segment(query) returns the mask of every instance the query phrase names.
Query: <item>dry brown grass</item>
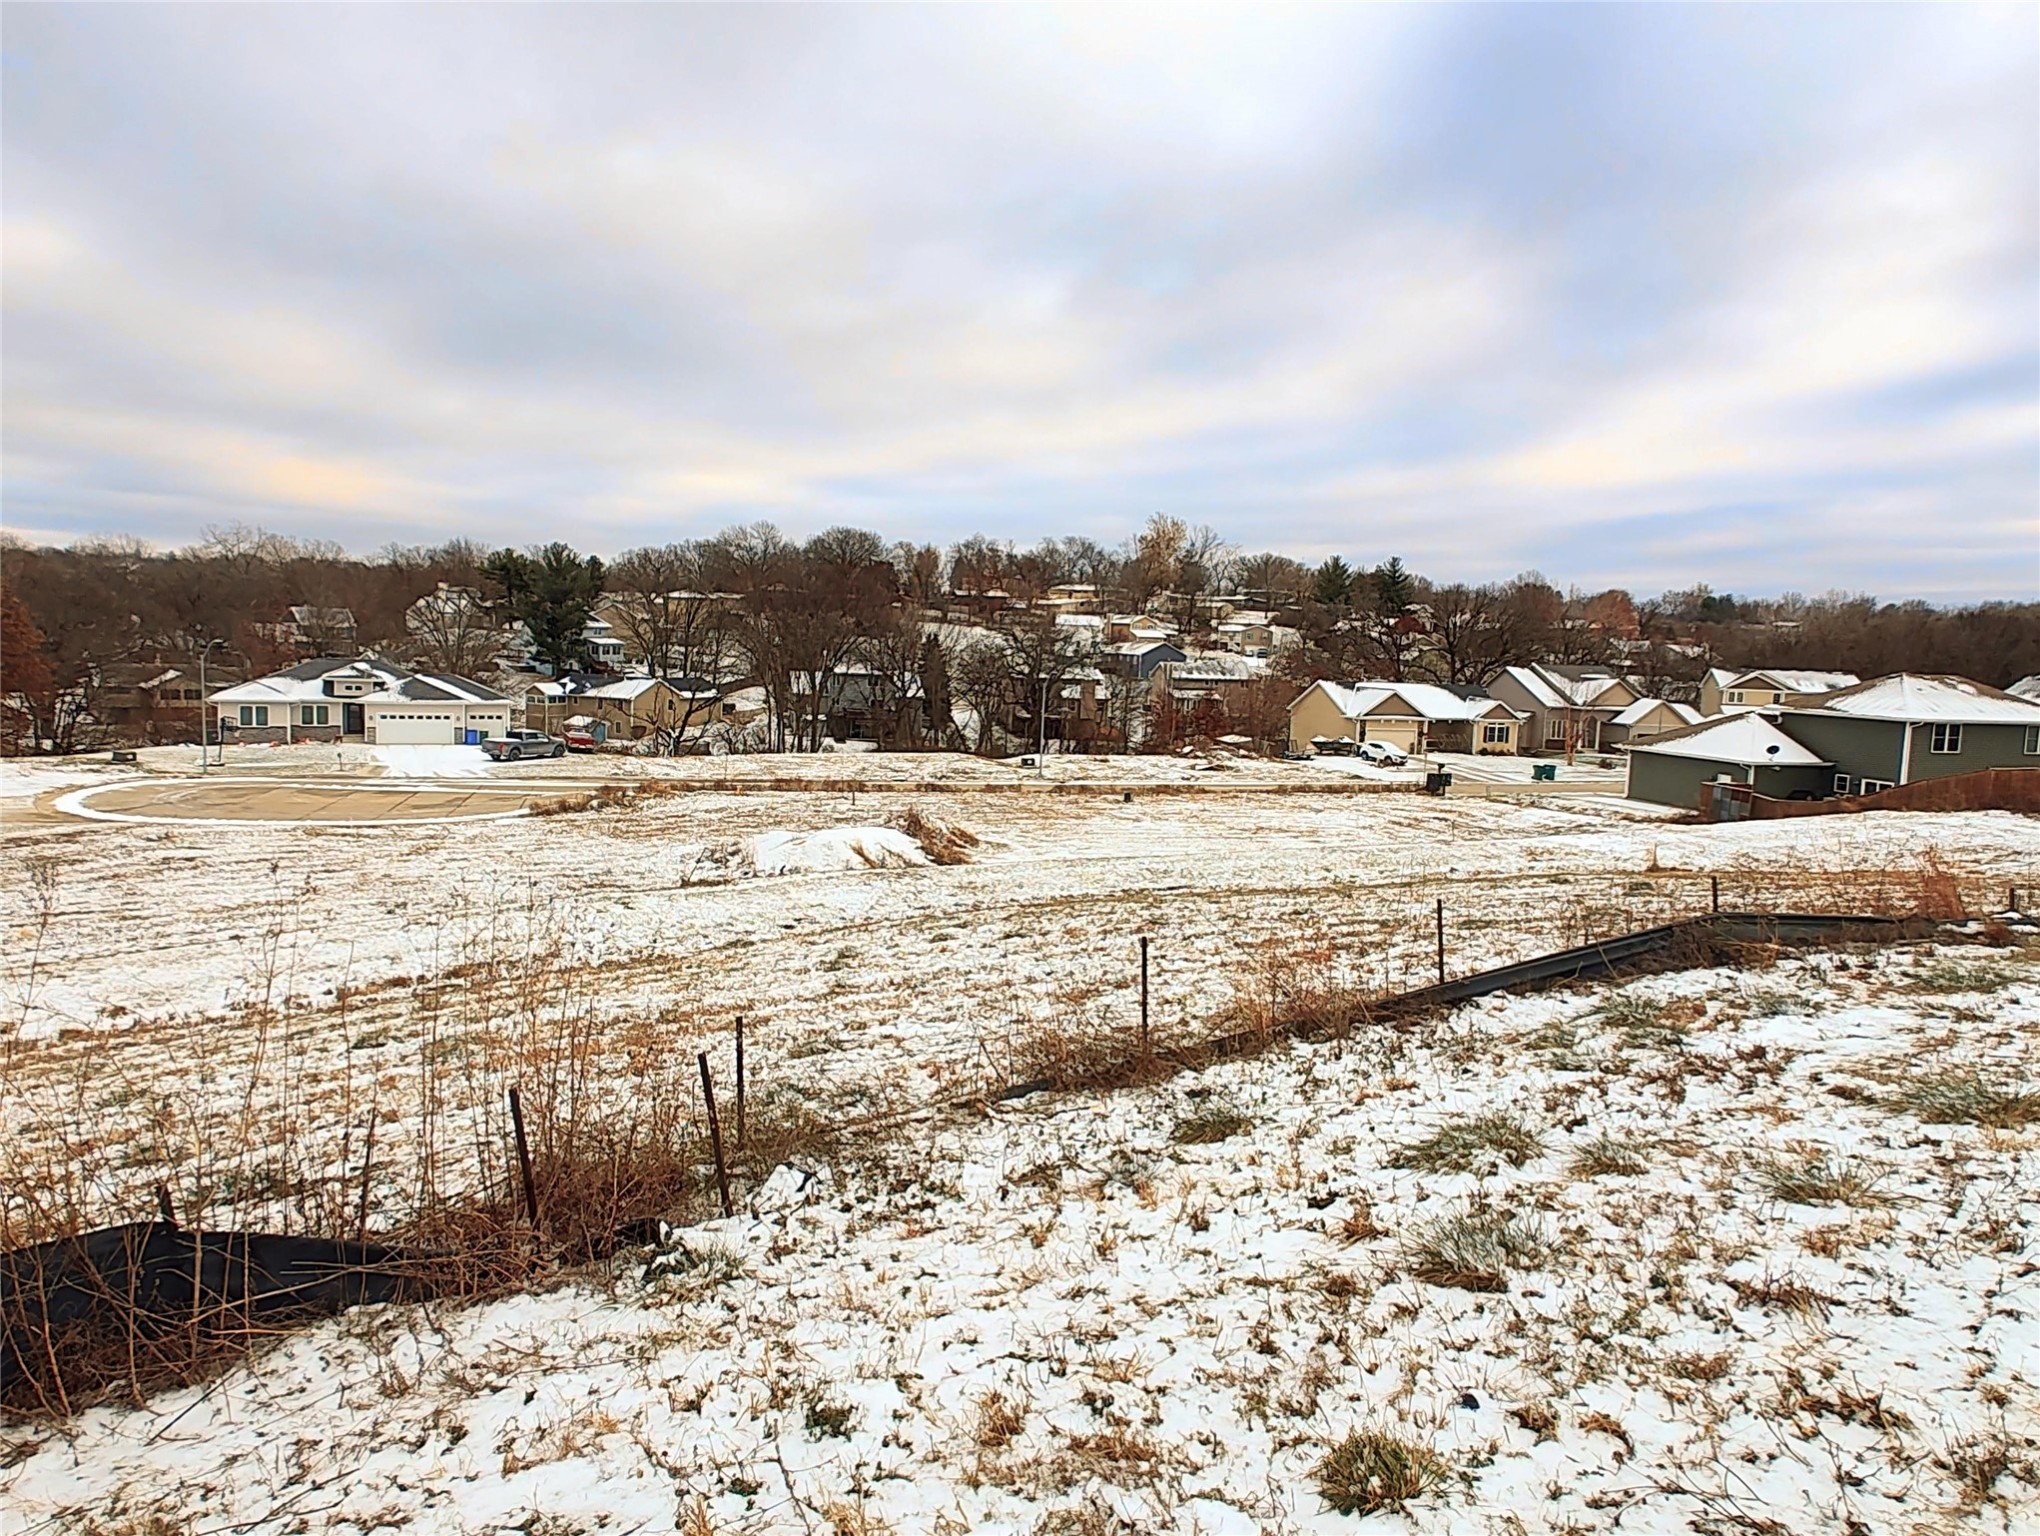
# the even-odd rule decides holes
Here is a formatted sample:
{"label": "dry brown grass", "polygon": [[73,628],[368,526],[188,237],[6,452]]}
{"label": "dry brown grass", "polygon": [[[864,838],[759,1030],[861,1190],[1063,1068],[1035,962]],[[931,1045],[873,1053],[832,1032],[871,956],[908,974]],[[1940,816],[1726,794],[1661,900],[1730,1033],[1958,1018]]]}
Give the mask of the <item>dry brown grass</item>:
{"label": "dry brown grass", "polygon": [[941,819],[911,804],[892,815],[888,824],[916,840],[933,864],[951,866],[967,863],[981,844],[979,836],[963,825]]}

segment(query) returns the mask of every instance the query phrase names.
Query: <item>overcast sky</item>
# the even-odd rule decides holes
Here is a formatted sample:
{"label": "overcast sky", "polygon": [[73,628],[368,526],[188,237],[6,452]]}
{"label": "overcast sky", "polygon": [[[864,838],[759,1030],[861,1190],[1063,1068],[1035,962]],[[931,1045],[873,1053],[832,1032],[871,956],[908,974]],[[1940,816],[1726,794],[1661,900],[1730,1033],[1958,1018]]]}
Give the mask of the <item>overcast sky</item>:
{"label": "overcast sky", "polygon": [[32,540],[121,531],[170,545],[234,519],[368,549],[463,534],[514,544],[557,535],[603,553],[764,517],[797,534],[844,521],[919,540],[1080,533],[1116,543],[1156,509],[1304,557],[1403,558],[1438,577],[1500,578],[1534,565],[1562,583],[2034,598],[2040,576],[2040,8],[1513,6],[1277,10],[511,6],[7,6],[4,11],[4,523]]}

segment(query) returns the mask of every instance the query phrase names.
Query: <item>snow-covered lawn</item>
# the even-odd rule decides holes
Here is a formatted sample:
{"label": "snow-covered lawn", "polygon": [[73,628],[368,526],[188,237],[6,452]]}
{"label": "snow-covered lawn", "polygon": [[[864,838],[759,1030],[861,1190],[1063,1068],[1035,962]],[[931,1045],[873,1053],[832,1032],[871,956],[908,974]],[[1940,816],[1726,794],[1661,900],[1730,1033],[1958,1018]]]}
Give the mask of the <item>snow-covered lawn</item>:
{"label": "snow-covered lawn", "polygon": [[[752,1219],[680,1235],[693,1254],[481,1307],[364,1311],[288,1341],[206,1390],[86,1416],[0,1475],[10,1527],[228,1530],[819,1531],[1350,1530],[1320,1504],[1312,1468],[1351,1429],[1397,1434],[1443,1470],[1407,1518],[1432,1530],[1931,1529],[1970,1496],[2004,1530],[2032,1491],[2035,1130],[1931,1123],[1886,1101],[1925,1069],[1975,1068],[2006,1087],[2035,1086],[2033,950],[1968,948],[1790,960],[1771,972],[1669,975],[1604,994],[1492,1001],[1417,1032],[1283,1051],[1132,1092],[1041,1096],[986,1114],[930,1110],[1015,1078],[1031,1041],[1130,1037],[1138,1015],[1137,937],[1151,937],[1154,1029],[1165,1040],[1225,1027],[1285,987],[1398,987],[1430,979],[1440,899],[1454,974],[1705,908],[1718,876],[1725,906],[1827,908],[1953,876],[1979,910],[2040,884],[2040,824],[2004,813],[1865,816],[1690,827],[1598,795],[1533,802],[1359,792],[1305,764],[1059,761],[1038,772],[970,759],[863,757],[622,763],[673,787],[582,812],[449,827],[128,826],[9,815],[0,973],[0,1192],[60,1168],[99,1221],[147,1216],[160,1180],[187,1221],[279,1220],[363,1179],[362,1131],[374,1122],[372,1224],[402,1220],[431,1146],[443,1190],[464,1187],[530,1040],[581,1030],[599,1090],[628,1098],[644,1072],[684,1075],[745,1015],[756,1087],[839,1124],[921,1110],[795,1194],[782,1174]],[[1519,1217],[1526,1233],[1497,1290],[1426,1283],[1410,1247],[1429,1222],[1488,1209]],[[1535,1139],[1521,1162],[1463,1174],[1403,1166],[1402,1150],[1460,1115],[1507,1114]],[[1769,1159],[1806,1161],[1854,1204],[1794,1204]],[[915,827],[948,821],[967,862],[917,862]]]}
{"label": "snow-covered lawn", "polygon": [[[739,1218],[677,1233],[661,1249],[552,1289],[484,1306],[368,1309],[291,1338],[209,1387],[85,1415],[64,1431],[20,1431],[0,1488],[13,1530],[692,1532],[2023,1531],[2040,1519],[2040,1268],[2034,1263],[2040,1132],[1943,1120],[1921,1090],[1966,1082],[2035,1089],[2040,987],[2029,949],[1942,948],[1788,958],[1770,970],[1690,972],[1579,992],[1492,999],[1412,1031],[1289,1048],[1132,1091],[1044,1095],[982,1115],[929,1115],[835,1166],[780,1170]],[[1320,1465],[1355,1432],[1401,1455],[1414,1480],[1404,1511],[1350,1517],[1328,1508]],[[1504,1220],[1515,1235],[1502,1258],[1426,1251]]]}

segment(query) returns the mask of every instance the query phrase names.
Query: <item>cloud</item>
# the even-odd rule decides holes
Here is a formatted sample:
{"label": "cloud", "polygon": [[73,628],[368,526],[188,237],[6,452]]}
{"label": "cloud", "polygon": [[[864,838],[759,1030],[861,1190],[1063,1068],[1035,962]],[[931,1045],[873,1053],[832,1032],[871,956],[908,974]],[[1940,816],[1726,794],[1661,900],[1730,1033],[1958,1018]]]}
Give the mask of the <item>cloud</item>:
{"label": "cloud", "polygon": [[849,8],[19,8],[10,9],[4,105],[4,472],[9,526],[183,537],[233,516],[366,546],[445,530],[518,543],[565,528],[603,549],[768,515],[797,530],[852,519],[921,539],[1079,531],[1114,539],[1163,506],[1253,543],[1374,560],[1394,551],[1443,576],[1501,576],[1527,565],[1625,583],[2034,595],[2040,472],[2040,22],[2026,9],[909,10]]}

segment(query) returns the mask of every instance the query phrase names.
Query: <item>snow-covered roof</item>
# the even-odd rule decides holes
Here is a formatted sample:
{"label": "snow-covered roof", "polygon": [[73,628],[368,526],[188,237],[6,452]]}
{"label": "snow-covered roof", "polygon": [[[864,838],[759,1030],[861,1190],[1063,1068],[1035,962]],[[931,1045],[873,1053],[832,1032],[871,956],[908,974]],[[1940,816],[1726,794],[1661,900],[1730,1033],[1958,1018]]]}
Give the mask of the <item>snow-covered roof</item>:
{"label": "snow-covered roof", "polygon": [[1763,668],[1738,673],[1726,686],[1733,687],[1761,680],[1768,681],[1784,692],[1806,694],[1831,692],[1857,685],[1861,680],[1856,674],[1834,671]]}
{"label": "snow-covered roof", "polygon": [[476,682],[449,674],[418,673],[375,658],[320,658],[209,694],[208,703],[234,705],[326,701],[335,697],[326,689],[329,681],[342,678],[365,680],[373,686],[347,701],[360,703],[413,701],[489,703],[502,702],[505,696]]}
{"label": "snow-covered roof", "polygon": [[1105,653],[1121,655],[1141,655],[1158,647],[1167,646],[1175,648],[1174,642],[1165,638],[1156,638],[1136,639],[1117,643],[1104,647]]}
{"label": "snow-covered roof", "polygon": [[207,702],[218,704],[255,704],[329,700],[326,681],[342,677],[370,680],[373,693],[393,689],[412,674],[390,663],[367,659],[325,658],[316,659],[212,693]]}
{"label": "snow-covered roof", "polygon": [[1601,669],[1540,664],[1532,666],[1510,666],[1503,672],[1544,708],[1615,707],[1597,706],[1596,701],[1610,691],[1624,684],[1624,678]]}
{"label": "snow-covered roof", "polygon": [[2040,673],[2024,677],[2010,685],[2006,691],[2012,695],[2032,699],[2040,699]]}
{"label": "snow-covered roof", "polygon": [[1900,673],[1784,706],[1795,713],[1847,715],[1860,718],[1901,722],[2040,725],[2040,700],[2018,696],[1957,676]]}
{"label": "snow-covered roof", "polygon": [[1617,714],[1611,723],[1618,726],[1632,726],[1641,722],[1660,708],[1669,708],[1687,725],[1697,723],[1702,717],[1698,710],[1687,704],[1651,698],[1640,699]]}
{"label": "snow-covered roof", "polygon": [[1679,731],[1656,736],[1628,748],[1631,753],[1648,753],[1750,766],[1829,766],[1828,762],[1792,738],[1762,714],[1752,712],[1714,718]]}
{"label": "snow-covered roof", "polygon": [[1464,698],[1443,687],[1431,684],[1384,681],[1374,681],[1343,685],[1327,681],[1318,683],[1348,719],[1358,719],[1371,714],[1386,702],[1397,701],[1416,718],[1438,721],[1470,721],[1504,715],[1515,718],[1518,713],[1499,700],[1484,697]]}

